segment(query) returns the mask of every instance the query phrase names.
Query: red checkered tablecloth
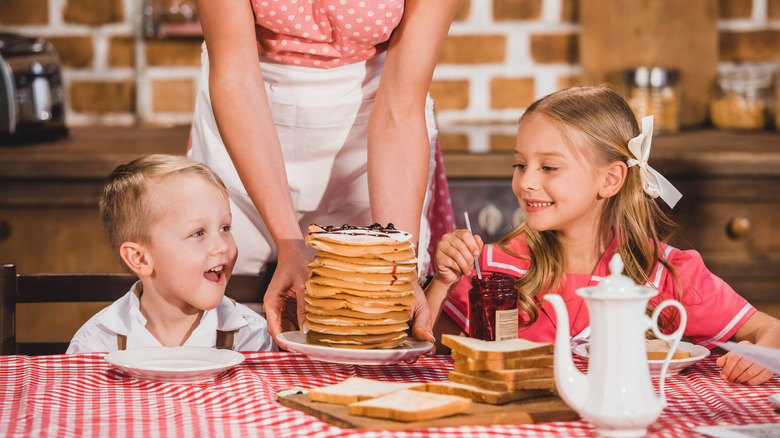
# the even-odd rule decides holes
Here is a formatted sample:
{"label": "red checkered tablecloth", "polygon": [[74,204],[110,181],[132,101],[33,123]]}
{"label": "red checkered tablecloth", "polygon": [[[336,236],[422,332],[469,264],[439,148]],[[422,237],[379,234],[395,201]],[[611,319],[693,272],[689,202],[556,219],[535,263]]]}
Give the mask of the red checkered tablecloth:
{"label": "red checkered tablecloth", "polygon": [[[125,376],[105,362],[100,354],[42,356],[0,356],[0,437],[145,437],[149,436],[224,437],[476,437],[526,436],[531,437],[595,437],[591,427],[584,421],[562,422],[532,425],[467,426],[403,431],[371,431],[340,429],[301,412],[281,406],[273,400],[278,390],[294,387],[309,387],[335,383],[351,376],[394,381],[422,381],[444,380],[453,366],[450,356],[422,357],[417,363],[377,367],[334,364],[312,361],[300,354],[281,353],[247,353],[245,362],[210,382],[198,384],[177,384],[137,380]],[[649,430],[650,437],[702,436],[690,431],[693,427],[705,425],[780,423],[780,417],[767,397],[780,391],[780,376],[758,387],[729,384],[719,378],[715,358],[711,356],[667,380],[668,406]]]}

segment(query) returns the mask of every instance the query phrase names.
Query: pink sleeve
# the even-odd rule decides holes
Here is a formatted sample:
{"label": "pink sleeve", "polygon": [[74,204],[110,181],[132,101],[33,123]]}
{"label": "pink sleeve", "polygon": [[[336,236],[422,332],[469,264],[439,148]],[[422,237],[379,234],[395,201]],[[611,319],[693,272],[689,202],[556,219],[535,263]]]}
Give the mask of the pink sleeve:
{"label": "pink sleeve", "polygon": [[684,335],[697,344],[710,348],[715,348],[714,342],[729,340],[756,309],[737,293],[725,282],[707,269],[699,253],[693,250],[685,251],[674,250],[667,260],[676,269],[677,279],[682,289],[682,296],[676,295],[675,278],[665,269],[659,286],[660,296],[655,298],[652,303],[658,304],[661,299],[679,299],[686,309],[687,323]]}
{"label": "pink sleeve", "polygon": [[469,333],[468,326],[468,292],[471,286],[471,280],[472,276],[462,276],[454,289],[450,294],[443,306],[443,311],[447,313],[467,334]]}

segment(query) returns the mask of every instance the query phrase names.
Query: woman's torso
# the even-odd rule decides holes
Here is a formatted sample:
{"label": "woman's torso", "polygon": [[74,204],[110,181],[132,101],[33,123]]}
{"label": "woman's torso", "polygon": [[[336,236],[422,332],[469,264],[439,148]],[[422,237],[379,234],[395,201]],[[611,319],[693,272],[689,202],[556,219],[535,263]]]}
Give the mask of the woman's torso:
{"label": "woman's torso", "polygon": [[404,0],[251,0],[255,18],[258,49],[261,56],[280,63],[320,68],[328,68],[365,61],[382,52],[393,31],[400,22],[404,9]]}

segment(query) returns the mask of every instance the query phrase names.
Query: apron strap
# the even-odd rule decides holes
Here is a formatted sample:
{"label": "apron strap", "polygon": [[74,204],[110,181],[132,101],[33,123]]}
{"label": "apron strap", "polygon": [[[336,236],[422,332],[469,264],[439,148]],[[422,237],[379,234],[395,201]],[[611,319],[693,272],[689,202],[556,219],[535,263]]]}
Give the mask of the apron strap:
{"label": "apron strap", "polygon": [[126,350],[127,340],[127,336],[125,335],[117,334],[117,342],[118,350]]}
{"label": "apron strap", "polygon": [[[234,335],[236,331],[223,331],[217,330],[216,344],[216,348],[221,349],[228,349],[232,350],[234,345]],[[232,298],[228,297],[235,307],[236,301]]]}

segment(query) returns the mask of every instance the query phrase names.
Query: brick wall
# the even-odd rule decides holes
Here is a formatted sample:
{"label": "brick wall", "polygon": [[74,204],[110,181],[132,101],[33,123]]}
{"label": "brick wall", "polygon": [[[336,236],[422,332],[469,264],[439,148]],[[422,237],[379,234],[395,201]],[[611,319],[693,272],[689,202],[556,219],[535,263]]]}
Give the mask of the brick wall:
{"label": "brick wall", "polygon": [[[442,144],[446,149],[480,151],[512,148],[516,120],[531,101],[553,91],[577,83],[581,70],[578,60],[578,0],[463,0],[442,52],[431,89],[442,133]],[[4,0],[0,12],[0,30],[45,37],[55,45],[62,59],[69,102],[67,123],[71,126],[94,124],[187,124],[191,119],[199,70],[201,41],[197,38],[138,39],[134,37],[141,0]],[[780,61],[780,0],[720,0],[720,56],[723,64],[748,61]],[[134,67],[147,64],[141,73]],[[182,0],[153,0],[171,2]]]}

